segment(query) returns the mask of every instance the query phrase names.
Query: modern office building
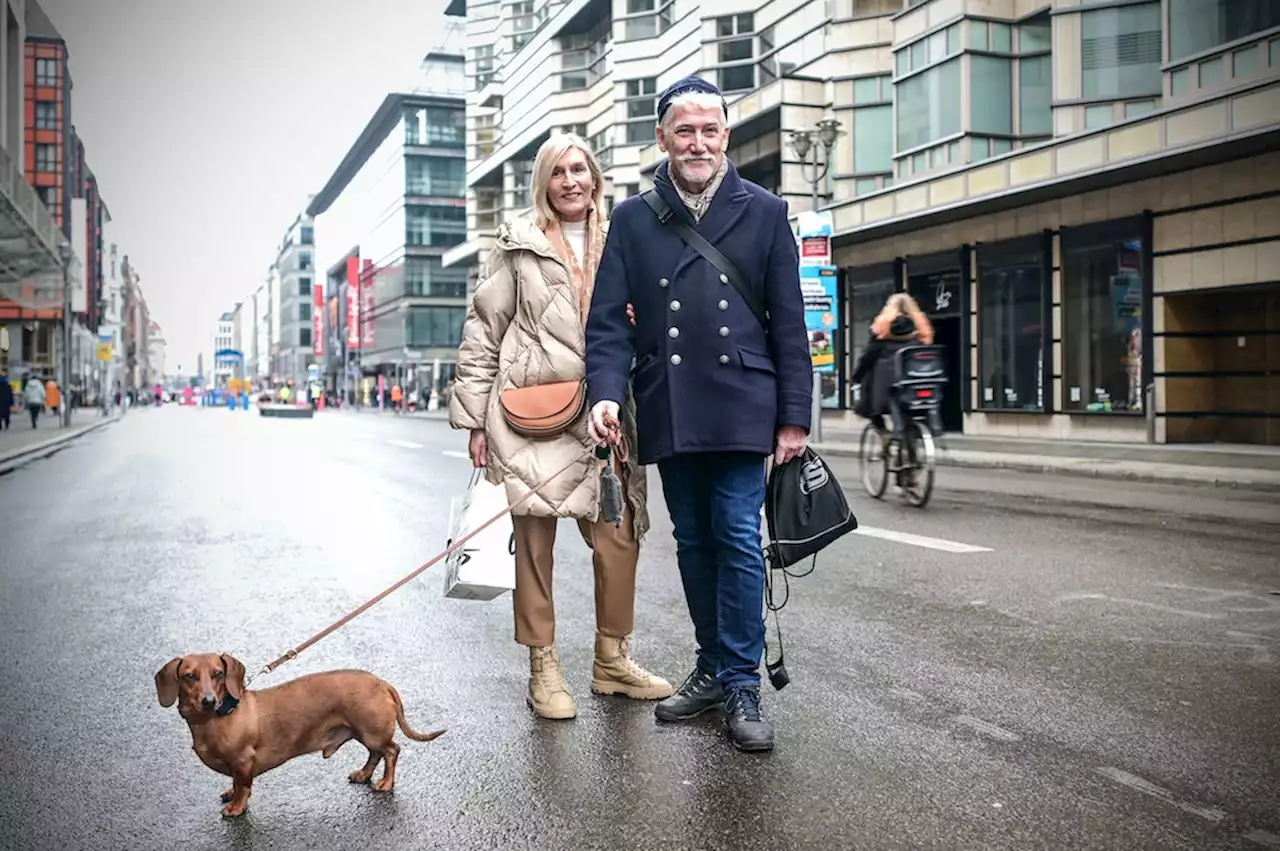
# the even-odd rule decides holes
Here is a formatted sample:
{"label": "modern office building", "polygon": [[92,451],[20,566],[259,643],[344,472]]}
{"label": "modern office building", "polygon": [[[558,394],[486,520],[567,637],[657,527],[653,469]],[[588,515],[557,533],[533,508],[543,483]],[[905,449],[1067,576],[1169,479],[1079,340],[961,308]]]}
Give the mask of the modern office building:
{"label": "modern office building", "polygon": [[300,387],[307,381],[310,368],[314,362],[312,331],[312,290],[316,280],[315,263],[315,228],[311,213],[299,214],[290,225],[281,241],[273,267],[273,340],[274,358],[273,374],[282,382],[292,380]]}
{"label": "modern office building", "polygon": [[442,254],[466,240],[464,108],[461,55],[433,52],[423,62],[424,79],[432,84],[415,92],[388,94],[306,212],[315,219],[324,279],[322,333],[327,387],[353,401],[363,395],[359,389],[379,376],[425,393],[444,385],[452,376],[466,305],[467,269],[443,268]]}
{"label": "modern office building", "polygon": [[[846,380],[873,317],[892,291],[909,290],[932,317],[952,373],[944,419],[952,432],[1119,441],[1280,443],[1280,99],[1280,4],[1261,0],[799,0],[745,7],[712,0],[691,6],[657,0],[482,3],[453,0],[448,12],[467,18],[468,241],[447,254],[446,263],[470,267],[482,260],[499,220],[527,210],[531,158],[548,134],[569,128],[588,137],[606,166],[614,200],[646,188],[661,155],[652,141],[656,95],[680,76],[699,72],[726,90],[732,130],[729,153],[744,175],[789,200],[794,214],[817,205],[831,215],[840,284],[834,407],[850,408],[857,390]],[[807,150],[793,142],[795,131],[809,131]]]}
{"label": "modern office building", "polygon": [[213,372],[209,387],[214,388],[225,387],[230,378],[235,377],[238,361],[234,358],[220,354],[234,349],[235,327],[235,309],[220,314],[215,326],[213,338]]}

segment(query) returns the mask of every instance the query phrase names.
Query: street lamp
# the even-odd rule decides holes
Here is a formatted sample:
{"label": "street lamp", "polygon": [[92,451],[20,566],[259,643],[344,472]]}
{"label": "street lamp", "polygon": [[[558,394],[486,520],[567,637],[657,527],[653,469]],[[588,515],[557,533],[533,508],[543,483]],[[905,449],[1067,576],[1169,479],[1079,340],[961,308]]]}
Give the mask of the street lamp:
{"label": "street lamp", "polygon": [[72,298],[70,279],[70,267],[74,254],[70,245],[63,241],[59,246],[59,253],[62,264],[63,290],[62,306],[60,376],[59,380],[60,400],[63,407],[60,412],[63,428],[69,428],[71,424],[70,384],[71,370],[71,320]]}
{"label": "street lamp", "polygon": [[[825,118],[817,122],[814,130],[797,130],[790,133],[789,143],[794,153],[800,161],[802,174],[811,185],[813,211],[819,208],[819,185],[827,175],[830,167],[832,147],[842,133],[840,121],[832,118]],[[813,156],[810,163],[810,152]]]}

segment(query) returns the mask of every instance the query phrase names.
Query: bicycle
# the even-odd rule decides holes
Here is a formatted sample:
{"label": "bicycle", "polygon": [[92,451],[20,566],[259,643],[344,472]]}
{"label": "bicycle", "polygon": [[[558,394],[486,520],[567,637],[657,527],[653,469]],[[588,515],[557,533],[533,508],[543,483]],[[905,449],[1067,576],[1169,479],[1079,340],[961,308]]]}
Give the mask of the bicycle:
{"label": "bicycle", "polygon": [[863,429],[859,445],[862,483],[871,498],[880,499],[886,491],[890,473],[894,473],[896,485],[904,499],[913,507],[922,508],[928,504],[934,487],[936,464],[936,435],[940,433],[939,408],[946,379],[941,346],[913,346],[904,348],[896,354],[898,381],[892,386],[905,419],[902,440],[890,440],[887,447],[879,429],[871,422]]}

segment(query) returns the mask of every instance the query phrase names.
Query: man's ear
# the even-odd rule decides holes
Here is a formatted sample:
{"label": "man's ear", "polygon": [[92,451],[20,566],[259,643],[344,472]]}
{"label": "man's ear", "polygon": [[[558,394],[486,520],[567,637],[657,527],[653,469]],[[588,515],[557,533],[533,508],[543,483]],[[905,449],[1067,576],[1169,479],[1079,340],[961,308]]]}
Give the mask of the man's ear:
{"label": "man's ear", "polygon": [[231,697],[237,701],[241,699],[245,686],[245,668],[241,662],[229,654],[222,654],[221,658],[225,668],[226,688]]}
{"label": "man's ear", "polygon": [[163,666],[155,675],[155,684],[160,705],[167,708],[173,705],[177,699],[179,687],[177,673],[183,658],[175,657]]}

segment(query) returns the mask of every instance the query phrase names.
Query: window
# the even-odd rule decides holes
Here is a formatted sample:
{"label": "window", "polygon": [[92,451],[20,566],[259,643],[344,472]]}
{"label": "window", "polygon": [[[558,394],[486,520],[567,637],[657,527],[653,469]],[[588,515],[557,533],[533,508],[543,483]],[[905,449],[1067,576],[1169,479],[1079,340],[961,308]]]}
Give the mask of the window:
{"label": "window", "polygon": [[35,149],[35,170],[42,172],[56,172],[57,168],[57,150],[54,145],[46,144],[36,144]]}
{"label": "window", "polygon": [[1044,386],[1048,383],[1043,362],[1043,344],[1045,340],[1043,254],[1037,236],[1029,239],[983,245],[977,250],[979,308],[979,408],[998,410],[1044,410]]}
{"label": "window", "polygon": [[1258,72],[1260,52],[1258,44],[1236,51],[1232,55],[1232,64],[1233,76],[1239,78],[1251,76]]}
{"label": "window", "polygon": [[300,229],[300,243],[303,245],[314,245],[314,231],[313,227],[305,226]]}
{"label": "window", "polygon": [[626,111],[627,123],[625,127],[625,142],[629,144],[653,142],[655,137],[654,129],[657,122],[656,111],[656,77],[626,80]]}
{"label": "window", "polygon": [[405,141],[406,146],[418,146],[422,145],[440,147],[461,148],[465,147],[465,115],[462,110],[426,107],[406,107],[404,111]]}
{"label": "window", "polygon": [[531,205],[531,187],[533,162],[526,160],[517,160],[510,163],[512,181],[511,198],[507,206],[513,208],[523,208]]}
{"label": "window", "polygon": [[1048,15],[1044,15],[1018,26],[1018,52],[1022,54],[1044,52],[1051,52],[1052,38],[1052,27]]}
{"label": "window", "polygon": [[460,244],[466,240],[466,207],[451,206],[407,205],[405,209],[406,217],[406,244],[416,246],[427,246],[448,247]]}
{"label": "window", "polygon": [[1140,411],[1142,407],[1142,359],[1144,246],[1137,233],[1138,225],[1111,224],[1092,228],[1066,228],[1062,229],[1064,377],[1065,410],[1104,412]]}
{"label": "window", "polygon": [[898,51],[895,56],[895,65],[897,76],[916,71],[941,61],[960,51],[960,24],[955,24],[945,30],[941,30],[921,39]]}
{"label": "window", "polygon": [[623,39],[628,41],[654,37],[663,33],[670,27],[674,19],[674,3],[670,0],[627,0],[627,17],[623,20],[624,30]]}
{"label": "window", "polygon": [[299,297],[303,297],[311,295],[312,289],[312,278],[308,276],[299,277],[298,290]]}
{"label": "window", "polygon": [[405,295],[415,296],[466,298],[468,271],[465,267],[442,268],[441,257],[408,257],[405,261]]}
{"label": "window", "polygon": [[1161,92],[1161,74],[1160,69],[1162,52],[1161,7],[1158,2],[1082,12],[1082,89],[1084,98],[1120,97]]}
{"label": "window", "polygon": [[605,71],[605,55],[609,38],[609,22],[607,18],[587,32],[574,34],[561,38],[561,66],[562,70],[560,90],[564,91],[586,89],[600,80]]}
{"label": "window", "polygon": [[[312,346],[312,332],[310,328],[303,328],[299,329],[299,346],[303,348]],[[310,306],[308,304],[308,312]]]}
{"label": "window", "polygon": [[1052,135],[1052,61],[1050,55],[1019,60],[1019,131],[1021,135]]}
{"label": "window", "polygon": [[971,99],[971,127],[974,132],[1013,134],[1012,60],[987,56],[975,55],[971,57],[971,67],[973,91],[982,95]]}
{"label": "window", "polygon": [[495,60],[493,54],[493,44],[472,47],[475,79],[474,90],[480,90],[493,81],[495,74]]}
{"label": "window", "polygon": [[1220,85],[1223,81],[1223,58],[1220,56],[1199,64],[1199,74],[1200,78],[1199,83],[1201,87],[1208,87]]}
{"label": "window", "polygon": [[1274,39],[1268,42],[1269,58],[1269,65],[1271,69],[1280,69],[1280,39]]}
{"label": "window", "polygon": [[1100,128],[1111,124],[1114,120],[1114,107],[1110,104],[1085,107],[1085,127],[1087,130]]}
{"label": "window", "polygon": [[312,269],[312,257],[310,252],[300,252],[298,256],[298,269],[304,271]]}
{"label": "window", "polygon": [[1156,108],[1156,103],[1152,100],[1145,100],[1141,101],[1133,101],[1124,104],[1124,118],[1129,118],[1136,117],[1154,112]]}
{"label": "window", "polygon": [[1272,0],[1169,0],[1170,34],[1170,60],[1174,61],[1256,33],[1280,25],[1280,4]]}
{"label": "window", "polygon": [[896,84],[898,105],[897,148],[899,152],[923,145],[960,131],[961,127],[960,68],[959,59],[954,59]]}
{"label": "window", "polygon": [[877,178],[860,178],[855,181],[854,194],[858,197],[878,191],[879,187]]}
{"label": "window", "polygon": [[[597,157],[602,169],[607,170],[613,166],[613,153],[612,149],[613,141],[612,127],[608,127],[588,139],[588,144]],[[651,125],[650,132],[652,138],[653,129]]]}
{"label": "window", "polygon": [[305,302],[299,305],[299,321],[310,321],[312,318],[312,304]]}
{"label": "window", "polygon": [[[847,271],[847,284],[849,303],[849,339],[851,354],[850,364],[856,363],[869,340],[868,328],[896,289],[894,264],[887,263],[875,267],[853,268]],[[850,392],[852,396],[851,403],[856,401],[861,390],[860,386],[851,382]]]}
{"label": "window", "polygon": [[859,174],[887,172],[892,172],[893,139],[892,126],[892,105],[857,108],[853,113],[853,126],[854,172]]}
{"label": "window", "polygon": [[409,308],[405,320],[405,344],[411,347],[431,347],[456,348],[461,344],[462,327],[466,312],[464,307],[414,306]]}
{"label": "window", "polygon": [[1191,68],[1182,68],[1172,73],[1171,78],[1171,94],[1176,96],[1188,93],[1192,89]]}
{"label": "window", "polygon": [[35,111],[34,120],[36,129],[56,129],[57,125],[58,115],[57,104],[53,102],[43,101],[37,101],[35,104]]}
{"label": "window", "polygon": [[[719,88],[724,92],[750,90],[756,87],[754,58],[755,54],[754,35],[754,17],[752,12],[716,18],[716,37],[727,40],[719,41],[717,48],[718,63],[744,63],[719,68]],[[740,38],[727,38],[733,36],[743,36]]]}
{"label": "window", "polygon": [[415,195],[453,197],[463,197],[465,193],[465,159],[456,158],[410,156],[405,159],[406,169],[406,194]]}
{"label": "window", "polygon": [[58,83],[58,73],[57,60],[48,58],[41,58],[36,60],[35,72],[36,76],[35,85],[42,87],[55,87]]}

